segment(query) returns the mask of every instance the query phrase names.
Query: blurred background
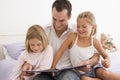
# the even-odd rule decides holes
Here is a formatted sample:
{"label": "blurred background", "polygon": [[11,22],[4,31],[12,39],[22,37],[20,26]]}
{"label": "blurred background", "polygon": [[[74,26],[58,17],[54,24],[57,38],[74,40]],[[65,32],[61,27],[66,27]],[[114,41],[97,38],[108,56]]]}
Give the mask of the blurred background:
{"label": "blurred background", "polygon": [[[0,0],[0,35],[4,36],[5,35],[24,35],[26,34],[26,30],[33,24],[39,24],[43,26],[44,25],[51,21],[51,7],[54,0]],[[76,23],[76,18],[79,13],[83,11],[88,11],[86,10],[93,12],[96,18],[96,22],[98,26],[98,32],[97,36],[99,39],[99,35],[102,33],[109,34],[113,39],[116,45],[120,45],[120,29],[119,31],[120,23],[119,21],[120,17],[120,8],[119,10],[120,4],[119,6],[120,2],[119,0],[70,0],[70,1],[72,4],[73,9],[72,12],[72,17],[70,21],[70,22],[75,23]]]}

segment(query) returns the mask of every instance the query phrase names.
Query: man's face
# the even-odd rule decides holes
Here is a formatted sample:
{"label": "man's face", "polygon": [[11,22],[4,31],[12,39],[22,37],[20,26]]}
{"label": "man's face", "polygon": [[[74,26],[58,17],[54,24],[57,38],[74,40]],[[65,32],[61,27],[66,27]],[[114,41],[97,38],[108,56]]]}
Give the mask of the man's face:
{"label": "man's face", "polygon": [[65,30],[66,29],[68,24],[68,19],[69,21],[70,17],[69,15],[68,17],[67,10],[65,9],[60,12],[57,11],[56,8],[53,8],[52,11],[52,19],[55,30],[58,31]]}

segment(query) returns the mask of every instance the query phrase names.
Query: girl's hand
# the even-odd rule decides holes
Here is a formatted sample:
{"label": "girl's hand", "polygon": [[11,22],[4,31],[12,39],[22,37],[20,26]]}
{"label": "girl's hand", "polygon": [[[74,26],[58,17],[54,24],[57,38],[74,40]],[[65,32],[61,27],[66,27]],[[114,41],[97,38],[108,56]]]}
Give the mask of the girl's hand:
{"label": "girl's hand", "polygon": [[[52,72],[52,76],[55,76],[55,72]],[[52,68],[54,71],[55,67],[52,66],[51,70]]]}
{"label": "girl's hand", "polygon": [[35,73],[30,73],[24,71],[28,70],[32,70],[33,69],[32,65],[26,62],[25,62],[22,67],[22,75],[25,76],[30,76],[34,74]]}
{"label": "girl's hand", "polygon": [[[56,69],[56,67],[52,65],[51,69],[54,69],[52,70]],[[52,76],[55,76],[55,72],[52,72]]]}
{"label": "girl's hand", "polygon": [[105,59],[101,61],[102,65],[106,68],[109,68],[110,66],[110,60],[109,59]]}
{"label": "girl's hand", "polygon": [[25,80],[22,74],[20,76],[20,80]]}

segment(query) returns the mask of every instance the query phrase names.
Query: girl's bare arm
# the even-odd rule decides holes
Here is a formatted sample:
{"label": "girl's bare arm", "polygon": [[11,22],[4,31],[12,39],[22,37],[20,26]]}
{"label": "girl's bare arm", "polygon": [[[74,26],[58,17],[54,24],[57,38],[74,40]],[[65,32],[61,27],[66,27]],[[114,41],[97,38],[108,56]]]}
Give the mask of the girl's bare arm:
{"label": "girl's bare arm", "polygon": [[70,33],[70,34],[65,41],[64,41],[59,49],[55,55],[53,60],[52,69],[54,69],[55,68],[57,63],[61,57],[65,50],[71,46],[73,40],[72,40],[74,36],[74,33]]}

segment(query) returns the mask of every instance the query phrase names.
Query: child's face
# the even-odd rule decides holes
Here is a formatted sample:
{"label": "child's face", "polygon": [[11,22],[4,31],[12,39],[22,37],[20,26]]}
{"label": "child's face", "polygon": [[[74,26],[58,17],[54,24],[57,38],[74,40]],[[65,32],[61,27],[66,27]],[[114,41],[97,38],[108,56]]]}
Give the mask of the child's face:
{"label": "child's face", "polygon": [[89,24],[86,20],[87,19],[81,18],[83,19],[78,19],[77,24],[77,30],[78,34],[82,37],[89,37],[91,33],[92,29],[92,25]]}
{"label": "child's face", "polygon": [[33,52],[37,53],[42,52],[43,48],[43,43],[39,40],[36,38],[32,38],[34,39],[30,39],[29,42],[30,48]]}

